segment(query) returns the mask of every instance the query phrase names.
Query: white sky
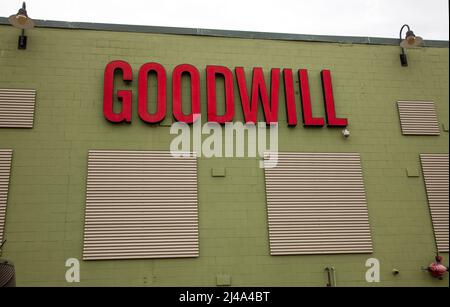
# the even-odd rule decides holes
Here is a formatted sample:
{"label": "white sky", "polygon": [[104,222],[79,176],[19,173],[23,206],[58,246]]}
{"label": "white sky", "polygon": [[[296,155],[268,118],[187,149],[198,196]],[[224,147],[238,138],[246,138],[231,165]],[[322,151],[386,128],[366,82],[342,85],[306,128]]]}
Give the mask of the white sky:
{"label": "white sky", "polygon": [[[224,0],[220,1],[210,0],[101,0],[26,0],[29,17],[37,19],[125,24],[220,29],[327,35],[388,37],[397,38],[401,26],[405,23],[409,24],[414,32],[425,39],[449,40],[449,17],[448,0],[250,0]],[[0,0],[0,16],[6,17],[16,13],[22,2],[18,0]]]}

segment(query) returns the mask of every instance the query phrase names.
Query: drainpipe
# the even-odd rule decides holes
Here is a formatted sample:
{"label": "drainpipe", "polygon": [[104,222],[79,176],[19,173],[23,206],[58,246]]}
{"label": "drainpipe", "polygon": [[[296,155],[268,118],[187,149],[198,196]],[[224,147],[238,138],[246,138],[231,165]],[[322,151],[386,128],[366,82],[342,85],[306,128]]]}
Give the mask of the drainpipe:
{"label": "drainpipe", "polygon": [[335,268],[331,266],[332,267],[326,267],[325,270],[327,272],[327,276],[328,282],[326,286],[329,287],[335,287],[337,286],[335,272]]}

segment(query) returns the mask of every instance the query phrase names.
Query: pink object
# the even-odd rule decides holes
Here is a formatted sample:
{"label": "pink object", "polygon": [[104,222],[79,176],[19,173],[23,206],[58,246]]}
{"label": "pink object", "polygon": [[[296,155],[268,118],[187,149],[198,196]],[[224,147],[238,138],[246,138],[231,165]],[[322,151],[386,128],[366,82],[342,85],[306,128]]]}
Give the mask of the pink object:
{"label": "pink object", "polygon": [[448,272],[448,268],[441,264],[441,262],[443,259],[443,257],[441,256],[436,256],[436,262],[433,263],[429,265],[428,270],[433,277],[440,279],[442,279],[444,274],[447,272]]}

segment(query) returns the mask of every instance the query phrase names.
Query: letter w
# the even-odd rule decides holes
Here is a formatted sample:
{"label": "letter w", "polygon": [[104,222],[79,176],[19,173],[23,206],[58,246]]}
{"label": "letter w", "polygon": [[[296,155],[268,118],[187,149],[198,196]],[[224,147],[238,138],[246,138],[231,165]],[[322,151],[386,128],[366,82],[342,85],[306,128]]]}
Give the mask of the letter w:
{"label": "letter w", "polygon": [[244,69],[241,67],[236,67],[235,71],[237,77],[238,85],[245,121],[247,123],[257,123],[258,107],[258,102],[260,97],[263,107],[265,119],[267,124],[278,122],[278,107],[279,89],[280,69],[274,67],[271,71],[270,102],[262,68],[254,68],[253,71],[252,90],[251,95],[251,103],[249,100]]}

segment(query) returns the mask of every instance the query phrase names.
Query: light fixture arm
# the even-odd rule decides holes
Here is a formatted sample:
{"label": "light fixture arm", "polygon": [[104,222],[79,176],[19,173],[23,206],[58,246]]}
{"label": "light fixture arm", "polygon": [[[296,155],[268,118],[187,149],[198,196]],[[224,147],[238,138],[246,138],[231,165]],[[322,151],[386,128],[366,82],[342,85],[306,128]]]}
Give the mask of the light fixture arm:
{"label": "light fixture arm", "polygon": [[408,24],[404,24],[401,28],[400,30],[400,34],[399,35],[401,41],[402,39],[402,33],[404,28],[406,27],[408,31],[411,31],[409,26]]}
{"label": "light fixture arm", "polygon": [[[401,65],[405,67],[408,66],[407,56],[405,50],[405,48],[401,47],[401,52],[400,57]],[[410,29],[410,28],[408,24],[405,24],[401,27],[399,35],[400,41],[401,43],[402,39],[402,33],[405,28],[407,28],[407,33],[412,31]]]}
{"label": "light fixture arm", "polygon": [[22,7],[18,12],[17,15],[21,15],[20,14],[24,15],[28,17],[26,9],[26,4],[27,3],[23,2]]}
{"label": "light fixture arm", "polygon": [[[25,0],[22,5],[22,9],[25,14],[26,14],[26,5]],[[25,29],[22,29],[21,35],[24,36],[25,36]]]}

